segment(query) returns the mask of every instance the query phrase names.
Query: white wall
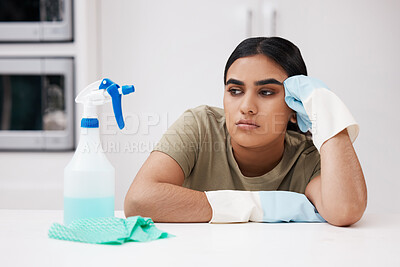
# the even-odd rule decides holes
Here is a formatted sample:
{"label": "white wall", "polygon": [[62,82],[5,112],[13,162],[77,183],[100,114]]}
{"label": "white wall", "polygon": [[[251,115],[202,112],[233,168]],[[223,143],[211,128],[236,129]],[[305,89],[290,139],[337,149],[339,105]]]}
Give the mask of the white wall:
{"label": "white wall", "polygon": [[396,135],[400,130],[399,120],[397,114],[397,102],[400,97],[400,86],[398,82],[400,55],[400,12],[400,1],[392,0],[359,0],[347,1],[343,0],[329,1],[308,0],[296,1],[278,1],[278,9],[282,10],[279,14],[277,24],[279,34],[291,40],[300,47],[309,70],[309,75],[320,78],[343,99],[360,125],[360,134],[354,144],[365,175],[369,195],[368,210],[372,212],[383,211],[400,212],[400,197],[397,191],[400,186],[400,181],[397,169],[398,154],[400,150],[400,140]]}
{"label": "white wall", "polygon": [[[247,34],[246,16],[248,7],[256,8],[259,0],[249,1],[203,1],[197,5],[190,1],[177,0],[169,1],[119,1],[103,0],[98,2],[88,1],[95,7],[91,9],[80,1],[76,1],[77,39],[79,61],[78,68],[78,89],[92,81],[106,76],[120,83],[133,83],[138,91],[123,99],[127,128],[125,132],[119,133],[111,116],[112,112],[110,107],[105,108],[102,126],[102,137],[110,160],[116,168],[116,209],[122,209],[124,196],[135,175],[150,152],[152,143],[157,142],[163,132],[185,109],[203,104],[222,106],[222,82],[224,64],[234,48]],[[400,197],[395,191],[400,185],[396,170],[396,152],[400,150],[399,139],[394,136],[400,127],[395,112],[396,101],[400,95],[396,74],[400,60],[399,1],[356,0],[352,1],[282,0],[271,1],[277,8],[277,34],[294,42],[301,50],[311,76],[318,77],[343,99],[361,126],[360,135],[354,144],[364,171],[369,192],[368,211],[400,212]],[[0,208],[62,208],[62,172],[72,153],[0,153]],[[134,153],[125,149],[136,144],[139,150]],[[118,153],[110,144],[120,145]],[[6,50],[0,46],[0,53]],[[20,168],[21,163],[25,164],[24,168]]]}

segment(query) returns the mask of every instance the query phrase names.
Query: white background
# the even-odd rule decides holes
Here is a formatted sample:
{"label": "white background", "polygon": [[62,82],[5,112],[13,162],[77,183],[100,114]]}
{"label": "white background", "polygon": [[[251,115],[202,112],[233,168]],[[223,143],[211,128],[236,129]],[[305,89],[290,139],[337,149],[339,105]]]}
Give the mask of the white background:
{"label": "white background", "polygon": [[[89,0],[74,2],[75,42],[70,44],[0,44],[0,56],[27,55],[68,55],[76,57],[76,93],[93,81],[107,77],[121,84],[134,83],[137,92],[123,99],[123,109],[127,124],[125,132],[119,132],[113,120],[111,107],[102,108],[102,136],[104,147],[108,152],[108,157],[116,169],[116,209],[122,209],[125,195],[137,172],[162,134],[185,109],[205,104],[222,107],[223,83],[223,71],[226,60],[239,42],[249,36],[264,35],[268,29],[262,19],[261,8],[264,4],[276,7],[276,35],[290,40],[300,48],[310,75],[323,80],[346,104],[360,125],[360,134],[354,145],[364,171],[368,189],[368,212],[400,212],[398,157],[400,139],[396,135],[400,129],[395,107],[400,98],[399,72],[400,52],[400,1],[359,0],[347,1],[290,0],[270,1],[221,0],[187,1],[183,0],[161,1],[135,1]],[[63,209],[63,170],[74,152],[0,152],[0,208],[31,209]],[[81,107],[77,107],[76,125],[80,122]],[[249,20],[249,10],[254,16]]]}

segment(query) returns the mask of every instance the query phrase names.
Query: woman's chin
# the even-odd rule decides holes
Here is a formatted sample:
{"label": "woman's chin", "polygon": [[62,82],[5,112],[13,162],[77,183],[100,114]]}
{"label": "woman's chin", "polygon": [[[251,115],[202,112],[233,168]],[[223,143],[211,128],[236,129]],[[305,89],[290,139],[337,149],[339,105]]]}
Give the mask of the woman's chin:
{"label": "woman's chin", "polygon": [[232,134],[231,135],[231,143],[234,142],[238,145],[242,147],[249,148],[259,148],[271,145],[272,144],[282,137],[283,139],[284,137],[284,132],[280,134],[275,134],[271,133],[267,134],[264,133],[264,134],[252,132],[246,132],[238,131]]}
{"label": "woman's chin", "polygon": [[242,147],[249,148],[257,148],[262,146],[265,145],[266,141],[265,138],[260,137],[262,136],[255,137],[257,136],[252,136],[240,134],[236,134],[235,136],[231,136],[231,137],[236,144]]}

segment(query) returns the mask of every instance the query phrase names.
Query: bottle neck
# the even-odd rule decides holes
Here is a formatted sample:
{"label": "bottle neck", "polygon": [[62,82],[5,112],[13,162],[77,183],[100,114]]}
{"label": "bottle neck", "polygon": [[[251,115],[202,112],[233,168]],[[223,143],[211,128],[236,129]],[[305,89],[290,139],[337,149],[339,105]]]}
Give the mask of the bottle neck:
{"label": "bottle neck", "polygon": [[83,118],[98,118],[97,113],[97,106],[86,103],[84,106],[83,114]]}
{"label": "bottle neck", "polygon": [[87,128],[81,127],[80,133],[80,137],[82,140],[82,138],[86,140],[92,140],[95,142],[100,142],[100,132],[98,127],[96,128]]}
{"label": "bottle neck", "polygon": [[96,128],[87,128],[81,127],[80,136],[78,145],[77,150],[83,153],[101,153],[103,152],[101,143],[100,138],[100,132],[98,127]]}

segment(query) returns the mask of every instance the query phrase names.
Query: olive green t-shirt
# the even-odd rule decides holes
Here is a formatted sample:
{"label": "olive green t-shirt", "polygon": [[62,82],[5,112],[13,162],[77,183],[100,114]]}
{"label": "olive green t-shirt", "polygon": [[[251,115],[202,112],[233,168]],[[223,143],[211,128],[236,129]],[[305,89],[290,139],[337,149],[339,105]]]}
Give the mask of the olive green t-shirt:
{"label": "olive green t-shirt", "polygon": [[242,174],[234,157],[229,134],[226,127],[224,109],[203,105],[186,111],[169,127],[153,150],[165,153],[174,159],[182,169],[185,177],[183,187],[200,191],[227,190],[265,191],[278,190],[290,191],[304,194],[306,187],[310,180],[320,174],[320,156],[310,137],[288,130],[285,135],[284,153],[280,162],[270,171],[263,175],[255,177],[247,177]]}

